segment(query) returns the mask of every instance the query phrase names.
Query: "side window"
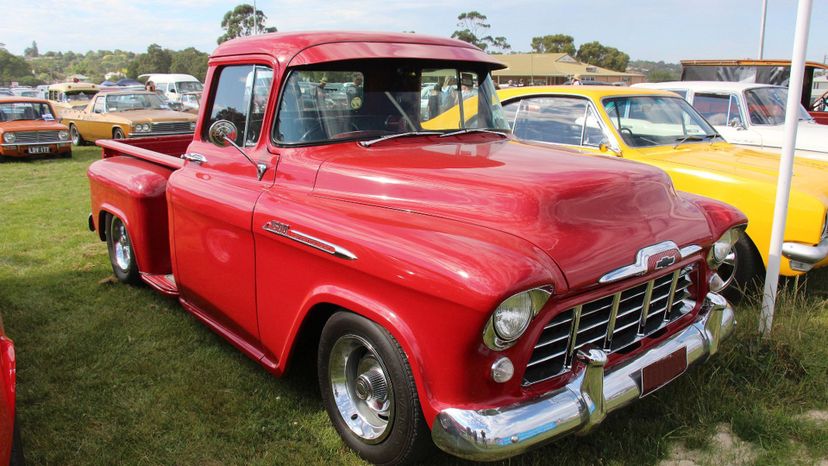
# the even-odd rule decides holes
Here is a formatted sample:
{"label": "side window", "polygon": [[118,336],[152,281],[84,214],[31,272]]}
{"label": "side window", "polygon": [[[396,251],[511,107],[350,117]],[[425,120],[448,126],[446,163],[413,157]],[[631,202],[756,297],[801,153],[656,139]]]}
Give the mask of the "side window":
{"label": "side window", "polygon": [[219,70],[218,81],[214,93],[207,123],[203,129],[202,139],[207,140],[209,128],[215,121],[224,120],[232,122],[237,128],[236,144],[243,146],[252,146],[258,142],[273,76],[272,69],[266,66],[258,65],[237,65],[224,67]]}
{"label": "side window", "polygon": [[728,115],[731,105],[732,96],[719,94],[708,94],[696,93],[694,99],[693,105],[696,110],[703,115],[709,123],[715,126],[723,126],[728,124]]}
{"label": "side window", "polygon": [[105,105],[106,98],[102,96],[97,98],[93,107],[93,112],[96,113],[102,113],[106,112]]}
{"label": "side window", "polygon": [[510,128],[514,131],[515,123],[519,108],[521,104],[522,100],[517,100],[504,104],[503,105],[503,114]]}
{"label": "side window", "polygon": [[732,94],[730,97],[730,106],[728,114],[728,125],[733,126],[743,126],[744,124],[743,117],[742,119],[741,105],[737,96]]}
{"label": "side window", "polygon": [[688,92],[686,89],[668,89],[672,92],[677,94],[683,98],[683,99],[687,100],[687,96]]}
{"label": "side window", "polygon": [[169,87],[168,83],[160,83],[156,85],[156,91],[167,92]]}
{"label": "side window", "polygon": [[583,99],[564,97],[541,97],[522,100],[515,117],[513,132],[517,138],[569,145],[581,145],[586,116],[587,104]]}
{"label": "side window", "polygon": [[600,121],[592,107],[588,105],[586,117],[586,122],[582,144],[583,145],[597,147],[602,143],[608,142],[608,140],[602,127]]}

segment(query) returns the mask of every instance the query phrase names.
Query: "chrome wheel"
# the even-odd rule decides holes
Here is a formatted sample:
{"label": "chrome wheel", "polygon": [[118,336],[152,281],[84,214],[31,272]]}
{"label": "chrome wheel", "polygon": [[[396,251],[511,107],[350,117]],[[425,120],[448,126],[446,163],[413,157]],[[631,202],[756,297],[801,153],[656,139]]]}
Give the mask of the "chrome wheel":
{"label": "chrome wheel", "polygon": [[70,129],[70,134],[71,140],[74,145],[79,146],[81,143],[81,138],[78,130],[76,126],[71,124]]}
{"label": "chrome wheel", "polygon": [[118,267],[125,271],[130,269],[132,262],[132,250],[130,241],[126,231],[126,227],[118,217],[113,220],[111,231],[113,235],[114,251],[114,255],[115,261]]}
{"label": "chrome wheel", "polygon": [[725,289],[733,284],[737,271],[737,254],[734,248],[725,258],[724,260],[717,270],[717,273],[724,283],[723,289]]}
{"label": "chrome wheel", "polygon": [[335,403],[341,417],[350,430],[362,441],[369,444],[376,444],[385,439],[390,431],[394,420],[394,407],[393,388],[382,360],[369,342],[359,336],[348,334],[341,337],[336,341],[330,353],[329,368],[329,379]]}

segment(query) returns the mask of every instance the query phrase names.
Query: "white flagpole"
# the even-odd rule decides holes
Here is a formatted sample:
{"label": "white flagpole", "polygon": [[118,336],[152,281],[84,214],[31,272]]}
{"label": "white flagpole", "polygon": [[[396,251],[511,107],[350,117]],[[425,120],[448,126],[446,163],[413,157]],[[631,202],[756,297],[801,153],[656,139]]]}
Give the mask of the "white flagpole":
{"label": "white flagpole", "polygon": [[762,0],[762,12],[760,26],[759,46],[758,53],[758,59],[763,59],[764,41],[765,31],[766,27],[767,9],[767,0]]}
{"label": "white flagpole", "polygon": [[764,290],[761,319],[759,329],[764,337],[770,336],[775,305],[781,260],[781,253],[789,200],[796,137],[800,108],[800,100],[804,76],[807,44],[812,6],[812,0],[799,0],[797,14],[797,18],[786,109],[784,137],[780,162],[771,239]]}

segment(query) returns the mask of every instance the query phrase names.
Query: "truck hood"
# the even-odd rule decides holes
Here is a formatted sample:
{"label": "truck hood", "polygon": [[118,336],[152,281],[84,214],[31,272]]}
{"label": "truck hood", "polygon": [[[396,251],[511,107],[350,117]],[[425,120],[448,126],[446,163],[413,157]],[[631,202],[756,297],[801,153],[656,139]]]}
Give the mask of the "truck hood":
{"label": "truck hood", "polygon": [[[741,179],[743,181],[777,185],[780,156],[776,154],[744,148],[726,143],[691,143],[674,150],[671,146],[662,146],[655,148],[640,149],[639,153],[643,155],[639,160],[668,169],[668,165],[679,165],[699,173],[701,177],[713,177],[720,175]],[[792,183],[792,190],[798,190],[825,200],[828,193],[828,186],[825,182],[828,177],[828,163],[795,156]]]}
{"label": "truck hood", "polygon": [[592,286],[608,271],[633,263],[638,249],[670,239],[680,246],[704,243],[711,235],[707,219],[697,207],[676,194],[668,176],[661,170],[634,162],[586,157],[580,154],[512,140],[474,143],[439,142],[434,138],[426,145],[417,137],[419,144],[391,141],[368,148],[338,145],[339,150],[321,165],[314,188],[315,195],[456,220],[504,232],[527,240],[547,252],[560,268],[572,289]]}
{"label": "truck hood", "polygon": [[158,122],[189,121],[195,121],[196,117],[192,114],[188,113],[169,110],[157,110],[148,109],[144,110],[137,110],[127,111],[109,112],[105,115],[112,119],[119,119],[128,122],[136,123],[137,122],[147,122],[151,123]]}

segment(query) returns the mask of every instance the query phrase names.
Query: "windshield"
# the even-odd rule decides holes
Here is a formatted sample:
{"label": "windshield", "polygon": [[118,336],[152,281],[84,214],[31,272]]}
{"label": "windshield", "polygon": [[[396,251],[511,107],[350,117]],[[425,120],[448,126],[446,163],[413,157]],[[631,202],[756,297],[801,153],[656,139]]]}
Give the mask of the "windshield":
{"label": "windshield", "polygon": [[121,111],[152,109],[158,110],[161,109],[169,109],[169,107],[158,95],[149,93],[137,93],[135,94],[118,94],[106,96],[106,108],[108,112]]}
{"label": "windshield", "polygon": [[603,105],[613,124],[627,144],[632,147],[640,147],[662,145],[675,145],[681,142],[708,140],[717,135],[715,130],[684,100],[678,97],[654,96],[629,96],[604,99]]}
{"label": "windshield", "polygon": [[93,90],[89,91],[69,91],[64,93],[63,102],[84,102],[89,101],[96,91]]}
{"label": "windshield", "polygon": [[[744,91],[751,123],[758,125],[780,125],[784,124],[788,92],[787,88],[781,87],[760,87]],[[811,118],[802,105],[798,103],[799,109],[799,120],[810,120]]]}
{"label": "windshield", "polygon": [[4,103],[0,104],[0,121],[36,120],[55,120],[49,105],[43,103],[17,102],[12,103]]}
{"label": "windshield", "polygon": [[469,128],[495,130],[507,132],[509,128],[503,116],[488,69],[478,64],[456,64],[440,66],[426,61],[398,60],[387,61],[364,60],[294,69],[289,75],[283,90],[273,137],[275,141],[283,143],[306,143],[348,139],[370,139],[384,136],[424,131],[446,132]]}
{"label": "windshield", "polygon": [[203,88],[202,84],[197,81],[186,81],[182,82],[177,82],[176,85],[178,92],[201,92]]}

